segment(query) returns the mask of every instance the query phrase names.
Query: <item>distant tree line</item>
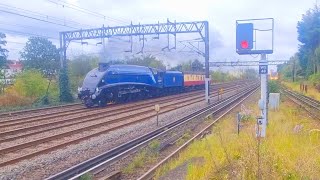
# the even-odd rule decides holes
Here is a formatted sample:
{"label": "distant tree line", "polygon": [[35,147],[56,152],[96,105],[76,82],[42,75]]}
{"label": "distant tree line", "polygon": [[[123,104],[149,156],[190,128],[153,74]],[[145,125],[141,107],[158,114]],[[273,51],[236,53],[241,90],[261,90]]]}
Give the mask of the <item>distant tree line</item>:
{"label": "distant tree line", "polygon": [[5,47],[7,43],[6,39],[5,41],[6,36],[5,34],[0,32],[0,79],[3,81],[0,81],[0,93],[4,90],[5,84],[4,80],[5,78],[5,74],[4,69],[5,69],[7,64],[7,60],[8,52],[9,52]]}
{"label": "distant tree line", "polygon": [[292,81],[296,81],[296,79],[317,79],[318,76],[320,80],[320,7],[316,5],[310,9],[302,16],[302,20],[297,23],[298,39],[300,43],[298,52],[290,58],[290,61],[286,64],[277,66],[279,70],[283,78],[287,79],[291,79]]}

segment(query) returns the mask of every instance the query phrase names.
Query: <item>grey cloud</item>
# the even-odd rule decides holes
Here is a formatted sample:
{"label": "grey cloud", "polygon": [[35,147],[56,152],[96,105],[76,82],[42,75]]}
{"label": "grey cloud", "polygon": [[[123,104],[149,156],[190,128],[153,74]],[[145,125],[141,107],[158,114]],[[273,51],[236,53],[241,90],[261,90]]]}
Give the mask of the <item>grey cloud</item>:
{"label": "grey cloud", "polygon": [[[205,1],[201,2],[195,1],[174,1],[174,2],[154,0],[147,1],[143,0],[126,0],[120,1],[110,0],[78,1],[77,5],[90,10],[107,15],[105,19],[86,14],[54,4],[44,0],[34,0],[30,1],[18,0],[13,1],[9,0],[3,0],[1,3],[15,6],[68,20],[72,20],[86,25],[82,26],[72,25],[80,28],[97,27],[101,27],[103,24],[113,26],[118,25],[129,24],[131,20],[134,23],[150,23],[165,22],[167,18],[179,21],[208,20],[210,25],[210,54],[212,59],[226,59],[230,60],[251,58],[251,56],[240,56],[235,53],[235,20],[249,18],[274,17],[276,22],[275,31],[275,53],[269,58],[289,58],[297,49],[298,40],[297,42],[296,24],[306,10],[314,5],[312,1],[288,0],[279,1],[277,0],[264,1],[258,0],[244,0],[236,1],[232,0],[218,1]],[[2,26],[3,28],[30,33],[51,36],[58,38],[58,32],[73,29],[67,27],[55,25],[28,19],[17,16],[1,13],[0,22],[5,23],[18,24],[32,27],[12,26]],[[167,61],[176,63],[187,59],[196,57],[201,58],[197,54],[165,52],[165,56],[161,51],[153,53]],[[124,56],[129,53],[120,52],[129,48],[128,43],[116,42],[108,45],[117,47],[109,52],[115,56]],[[99,52],[101,48],[88,46],[84,48],[74,43],[70,46],[74,52],[78,50],[81,52]],[[149,51],[158,50],[165,46],[165,38],[157,42],[146,41],[146,47],[150,46]],[[135,52],[140,48],[137,42]],[[178,42],[180,50],[183,47]],[[188,3],[194,6],[187,7]],[[58,40],[54,42],[58,45]]]}

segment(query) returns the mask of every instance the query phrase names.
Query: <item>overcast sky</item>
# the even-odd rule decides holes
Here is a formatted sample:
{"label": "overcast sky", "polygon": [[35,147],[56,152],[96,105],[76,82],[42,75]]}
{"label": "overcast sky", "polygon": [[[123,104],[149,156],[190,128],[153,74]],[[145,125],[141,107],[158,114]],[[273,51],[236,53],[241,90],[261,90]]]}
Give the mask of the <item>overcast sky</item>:
{"label": "overcast sky", "polygon": [[[275,19],[275,35],[274,53],[268,57],[270,60],[277,59],[289,59],[297,50],[298,46],[296,26],[298,22],[306,11],[314,6],[317,0],[201,0],[107,0],[1,0],[0,5],[0,32],[5,32],[7,36],[9,55],[9,59],[19,59],[19,53],[27,40],[27,36],[36,35],[48,37],[58,46],[59,31],[71,30],[105,26],[129,25],[132,20],[132,24],[143,23],[151,23],[166,22],[167,18],[173,21],[200,21],[205,20],[209,21],[210,27],[210,60],[225,60],[252,59],[255,57],[247,56],[240,56],[235,53],[235,21],[240,19],[263,18],[271,17]],[[177,50],[173,52],[164,52],[160,49],[166,46],[166,36],[162,36],[159,41],[150,41],[151,37],[147,37],[146,47],[145,51],[158,57],[173,65],[183,60],[187,60],[191,58],[196,58],[203,59],[195,53],[189,52],[189,49],[184,47],[183,43],[177,43]],[[115,39],[111,39],[106,43],[107,53],[111,58],[115,58],[132,55],[123,52],[129,48],[128,38],[119,38]],[[68,49],[68,56],[83,54],[94,54],[99,55],[101,52],[101,45],[95,45],[99,40],[89,41],[90,45],[81,46],[79,43],[71,43]],[[197,35],[182,35],[177,37],[178,41],[197,38]],[[141,41],[135,38],[134,49],[134,53],[137,53],[141,47]],[[270,43],[268,36],[261,36],[260,42],[264,45]],[[30,18],[35,18],[56,23],[52,24],[32,19]],[[85,8],[80,9],[76,7]],[[84,9],[89,10],[85,12]]]}

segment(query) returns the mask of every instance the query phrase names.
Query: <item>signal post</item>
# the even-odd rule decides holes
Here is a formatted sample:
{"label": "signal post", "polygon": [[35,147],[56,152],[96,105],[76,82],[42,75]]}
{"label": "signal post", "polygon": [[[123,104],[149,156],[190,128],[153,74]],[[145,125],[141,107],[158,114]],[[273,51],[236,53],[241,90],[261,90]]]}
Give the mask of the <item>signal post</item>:
{"label": "signal post", "polygon": [[[266,136],[266,128],[268,121],[268,77],[267,79],[268,71],[268,67],[267,54],[273,54],[274,30],[274,18],[265,18],[263,19],[258,19],[236,20],[236,52],[240,55],[246,55],[259,54],[261,57],[259,63],[259,72],[261,83],[261,98],[258,104],[261,111],[261,116],[257,120],[257,132],[256,134],[258,138]],[[271,32],[272,34],[271,44],[271,48],[257,48],[257,43],[260,40],[256,38],[258,32]],[[265,27],[267,21],[271,22],[268,28],[259,29],[256,25],[262,22],[263,27]]]}

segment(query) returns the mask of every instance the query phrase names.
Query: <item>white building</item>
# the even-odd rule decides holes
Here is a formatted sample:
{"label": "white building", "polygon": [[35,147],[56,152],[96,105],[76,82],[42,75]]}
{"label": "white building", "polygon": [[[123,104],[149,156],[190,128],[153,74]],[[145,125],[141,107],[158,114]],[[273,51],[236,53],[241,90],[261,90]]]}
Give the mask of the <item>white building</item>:
{"label": "white building", "polygon": [[8,60],[8,63],[6,68],[2,70],[2,73],[5,73],[5,76],[3,77],[1,77],[0,81],[2,84],[5,80],[5,84],[8,85],[12,85],[16,76],[17,73],[21,72],[23,67],[21,62],[16,60]]}

